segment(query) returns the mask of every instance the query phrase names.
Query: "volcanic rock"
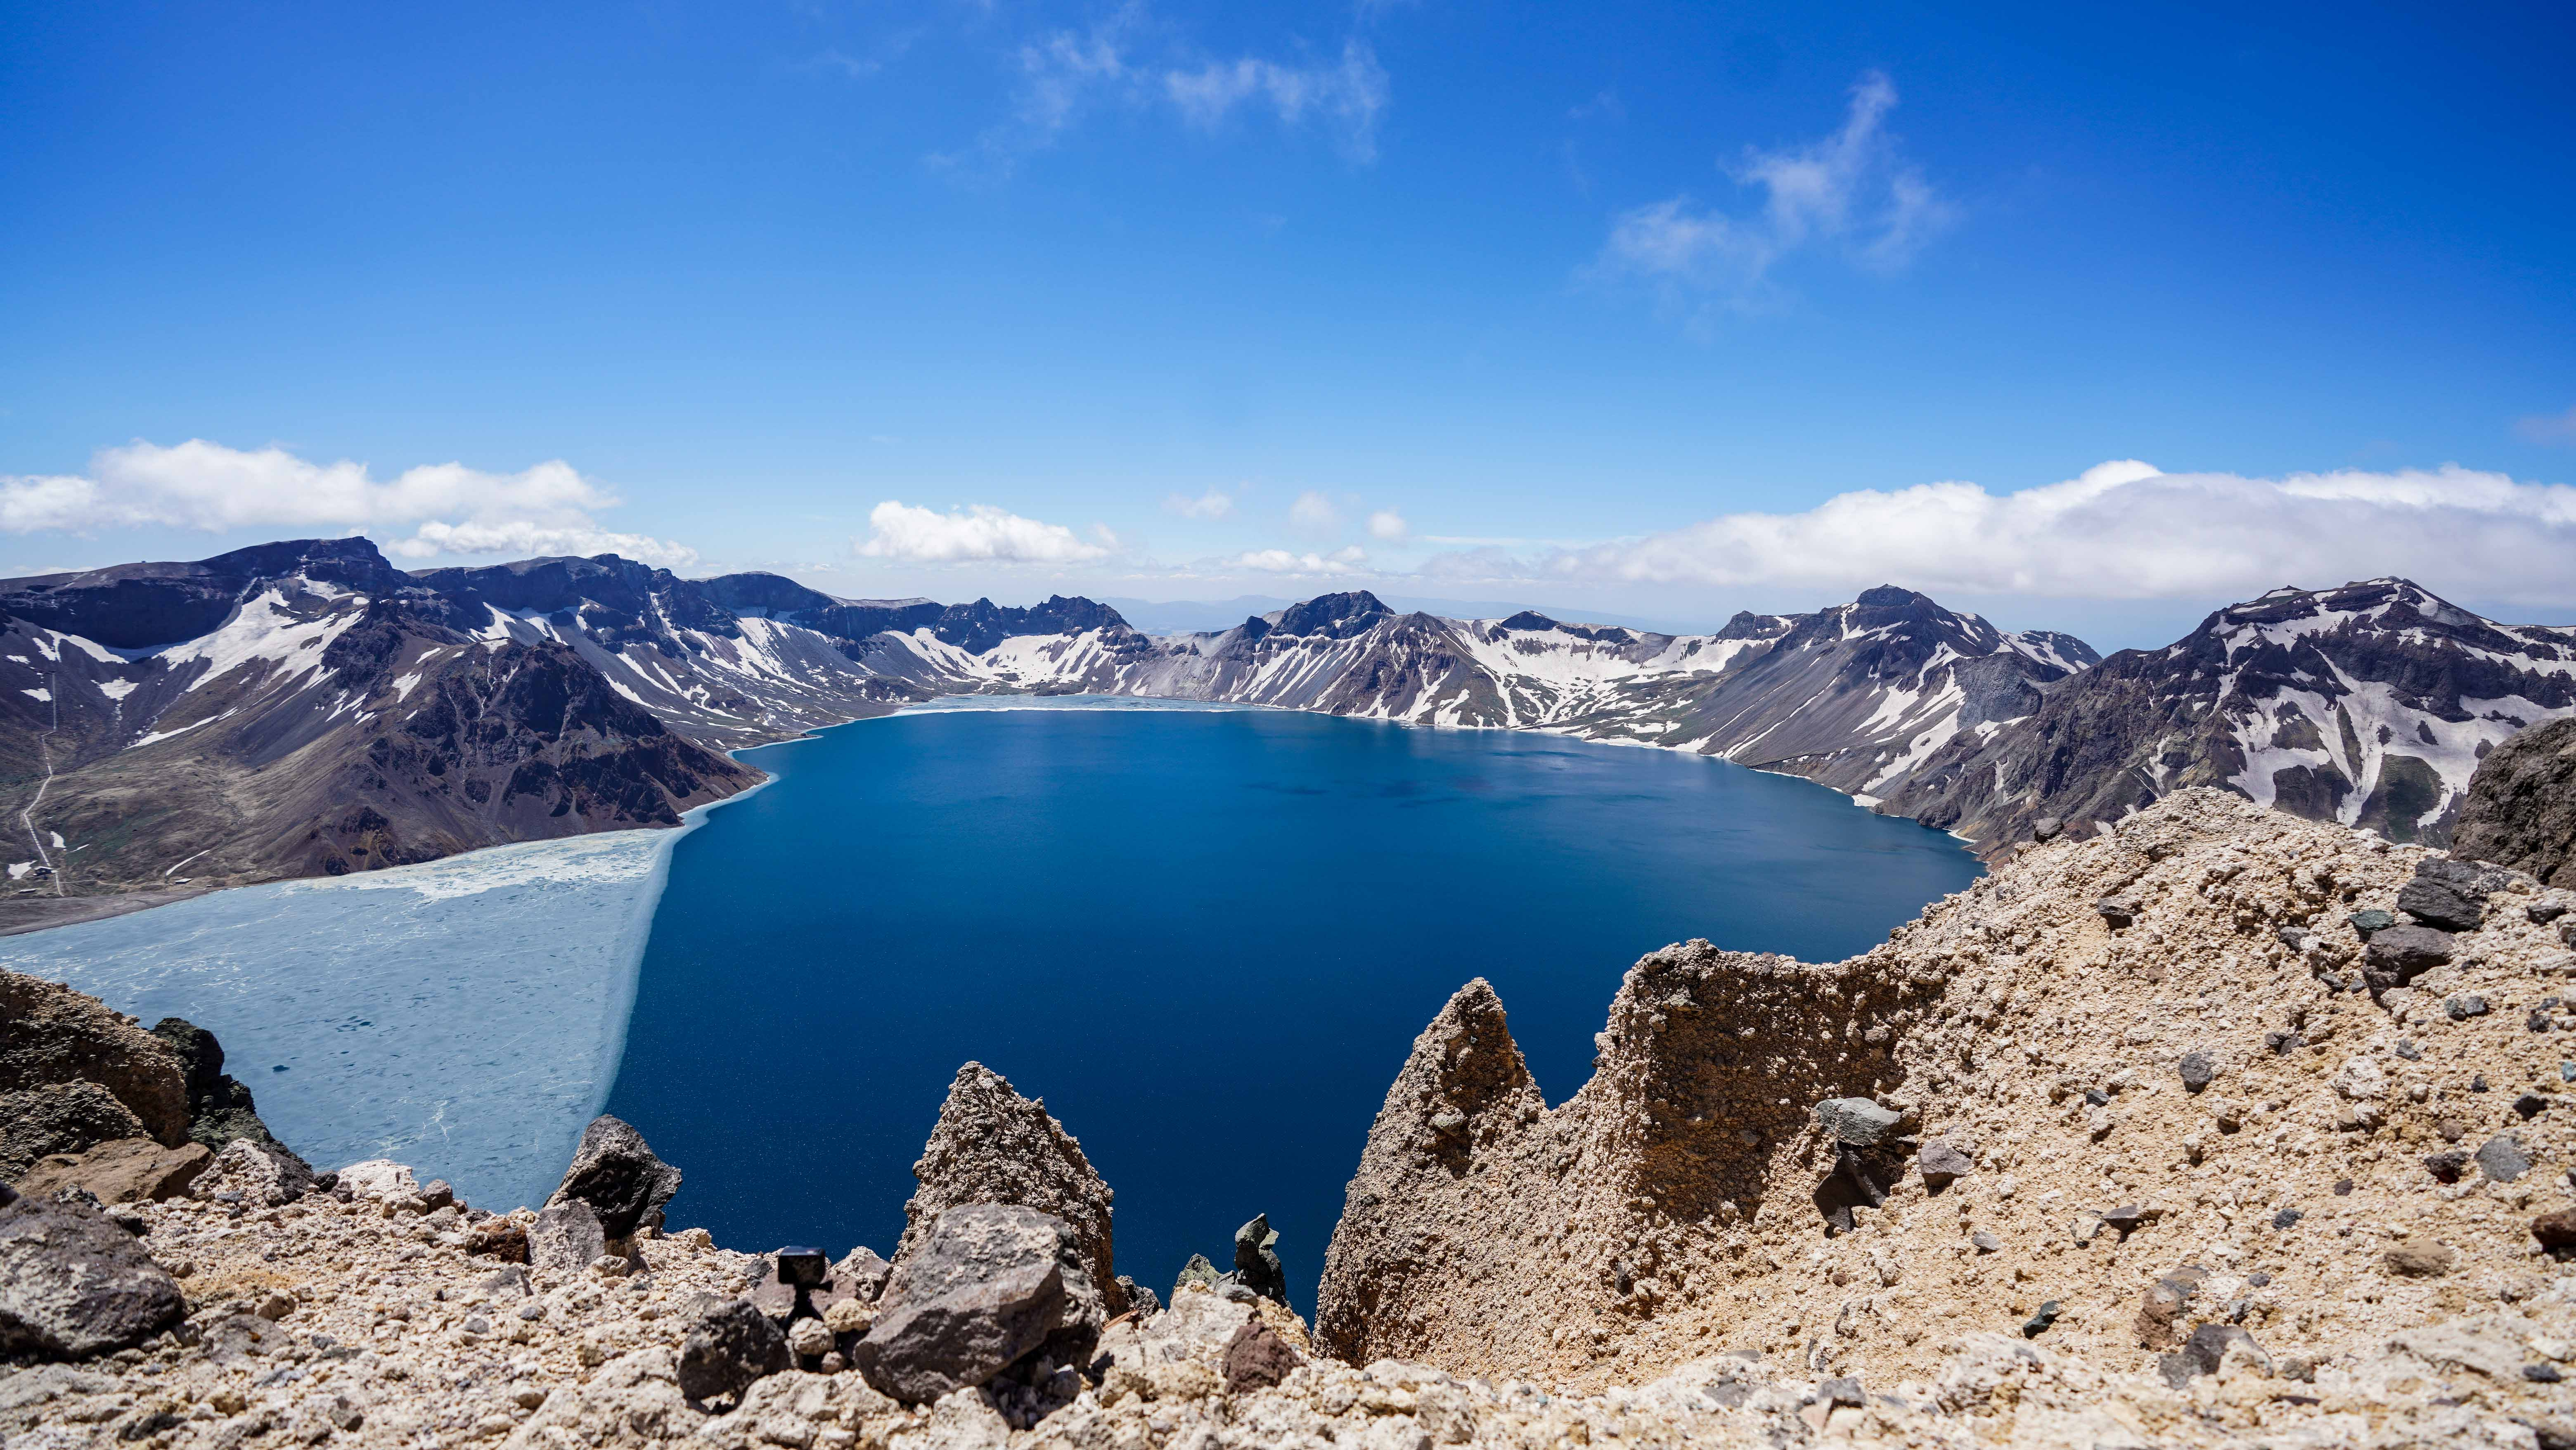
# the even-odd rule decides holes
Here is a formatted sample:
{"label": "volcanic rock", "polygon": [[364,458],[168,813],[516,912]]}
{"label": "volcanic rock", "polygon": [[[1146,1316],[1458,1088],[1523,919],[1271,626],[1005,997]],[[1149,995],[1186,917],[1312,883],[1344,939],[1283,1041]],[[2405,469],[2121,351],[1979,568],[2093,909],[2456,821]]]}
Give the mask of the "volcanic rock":
{"label": "volcanic rock", "polygon": [[2549,886],[2576,887],[2576,719],[2563,718],[2535,723],[2507,738],[2481,761],[2469,784],[2453,834],[2454,858],[2493,863],[2527,872]]}
{"label": "volcanic rock", "polygon": [[578,1275],[607,1253],[605,1230],[588,1202],[577,1199],[551,1204],[540,1212],[527,1230],[529,1266],[540,1273],[560,1277]]}
{"label": "volcanic rock", "polygon": [[1114,1194],[1086,1158],[1077,1140],[1036,1101],[1019,1096],[1003,1077],[973,1061],[958,1070],[932,1133],[913,1171],[919,1187],[906,1206],[907,1225],[893,1260],[899,1268],[940,1214],[966,1204],[1013,1204],[1055,1217],[1073,1230],[1091,1297],[1114,1313],[1122,1310],[1113,1269],[1111,1204]]}
{"label": "volcanic rock", "polygon": [[782,1330],[748,1301],[736,1299],[697,1315],[690,1325],[677,1357],[676,1384],[682,1394],[692,1401],[705,1402],[721,1396],[740,1396],[756,1379],[790,1369],[794,1358]]}
{"label": "volcanic rock", "polygon": [[29,1197],[52,1197],[62,1189],[78,1187],[103,1204],[160,1201],[186,1192],[215,1156],[201,1144],[190,1142],[178,1148],[165,1148],[151,1139],[138,1137],[104,1142],[78,1155],[56,1155],[41,1160],[19,1181],[18,1188]]}
{"label": "volcanic rock", "polygon": [[546,1204],[550,1209],[578,1202],[588,1205],[602,1233],[610,1240],[624,1241],[646,1222],[659,1222],[660,1212],[682,1184],[682,1170],[656,1157],[638,1130],[614,1116],[601,1115],[588,1124],[563,1179]]}
{"label": "volcanic rock", "polygon": [[187,1308],[177,1284],[137,1243],[133,1235],[93,1208],[26,1197],[0,1208],[0,1351],[57,1359],[80,1358],[135,1345],[180,1321]]}
{"label": "volcanic rock", "polygon": [[87,1081],[101,1085],[131,1112],[147,1136],[170,1148],[188,1141],[188,1101],[183,1066],[168,1045],[90,996],[25,975],[0,969],[0,1095]]}
{"label": "volcanic rock", "polygon": [[901,1252],[879,1303],[879,1317],[855,1351],[855,1363],[873,1387],[903,1403],[918,1404],[983,1384],[1000,1371],[1051,1342],[1084,1351],[1107,1317],[1089,1281],[1076,1232],[1061,1219],[1018,1205],[968,1204],[942,1211]]}

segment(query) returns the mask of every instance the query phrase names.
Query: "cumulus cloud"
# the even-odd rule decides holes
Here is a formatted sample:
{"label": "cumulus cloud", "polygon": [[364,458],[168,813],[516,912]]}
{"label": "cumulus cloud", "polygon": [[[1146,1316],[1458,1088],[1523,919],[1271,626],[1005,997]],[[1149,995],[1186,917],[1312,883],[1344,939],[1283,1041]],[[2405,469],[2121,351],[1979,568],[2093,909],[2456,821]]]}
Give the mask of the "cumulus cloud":
{"label": "cumulus cloud", "polygon": [[1298,552],[1275,548],[1245,552],[1222,562],[1237,568],[1276,574],[1339,575],[1369,572],[1364,551],[1353,545],[1324,555],[1314,552]]}
{"label": "cumulus cloud", "polygon": [[1337,528],[1341,521],[1340,513],[1332,501],[1320,492],[1310,490],[1300,494],[1292,504],[1290,511],[1290,522],[1298,528],[1311,531],[1324,532]]}
{"label": "cumulus cloud", "polygon": [[314,463],[277,447],[242,451],[200,439],[166,447],[142,441],[99,452],[83,475],[0,476],[0,530],[18,533],[52,530],[80,533],[130,527],[174,527],[216,532],[253,528],[413,531],[385,544],[390,553],[415,559],[450,554],[615,553],[678,569],[695,563],[696,552],[673,542],[601,528],[593,514],[619,503],[611,491],[557,459],[517,473],[491,473],[454,463],[419,466],[380,480],[361,462]]}
{"label": "cumulus cloud", "polygon": [[1005,563],[1079,563],[1104,559],[1115,551],[1118,541],[1105,529],[1095,528],[1096,542],[1086,542],[1069,527],[1029,519],[992,506],[978,505],[946,513],[891,500],[879,503],[869,514],[871,537],[853,544],[858,556],[916,563],[1000,562]]}
{"label": "cumulus cloud", "polygon": [[2572,593],[2565,561],[2576,556],[2576,487],[2528,483],[2455,465],[2381,473],[2349,470],[2260,478],[2223,473],[2168,474],[2135,459],[2101,463],[2071,480],[1999,495],[1967,481],[1844,493],[1800,513],[1732,513],[1668,533],[1525,558],[1491,550],[1441,556],[1431,571],[1453,576],[1610,580],[1723,587],[1761,584],[1841,591],[1890,581],[1929,591],[2104,598],[2244,598],[2287,583],[2313,587],[2384,575],[2405,575],[2433,588],[2515,601],[2566,602]]}
{"label": "cumulus cloud", "polygon": [[1373,512],[1368,521],[1369,532],[1375,538],[1387,541],[1401,541],[1410,535],[1409,524],[1397,510],[1386,509]]}
{"label": "cumulus cloud", "polygon": [[1355,38],[1348,40],[1337,63],[1300,67],[1252,57],[1205,64],[1194,70],[1167,70],[1163,77],[1164,91],[1186,120],[1205,129],[1215,129],[1240,106],[1267,107],[1283,125],[1295,126],[1312,117],[1331,128],[1350,157],[1363,162],[1375,159],[1377,119],[1388,103],[1388,78],[1370,46]]}
{"label": "cumulus cloud", "polygon": [[2544,444],[2576,444],[2576,406],[2572,406],[2562,414],[2526,416],[2517,420],[2516,431],[2527,441]]}
{"label": "cumulus cloud", "polygon": [[1212,487],[1196,499],[1177,493],[1167,495],[1162,506],[1166,512],[1196,520],[1211,521],[1225,518],[1233,512],[1235,500],[1232,495]]}
{"label": "cumulus cloud", "polygon": [[1599,277],[1640,279],[1673,296],[1710,293],[1740,305],[1759,299],[1770,271],[1784,258],[1811,247],[1836,248],[1857,265],[1880,272],[1901,269],[1956,213],[1901,155],[1882,123],[1899,98],[1889,78],[1870,71],[1855,85],[1845,123],[1834,135],[1805,145],[1772,152],[1749,148],[1731,178],[1764,194],[1760,209],[1742,216],[1700,205],[1685,193],[1619,214],[1594,270]]}

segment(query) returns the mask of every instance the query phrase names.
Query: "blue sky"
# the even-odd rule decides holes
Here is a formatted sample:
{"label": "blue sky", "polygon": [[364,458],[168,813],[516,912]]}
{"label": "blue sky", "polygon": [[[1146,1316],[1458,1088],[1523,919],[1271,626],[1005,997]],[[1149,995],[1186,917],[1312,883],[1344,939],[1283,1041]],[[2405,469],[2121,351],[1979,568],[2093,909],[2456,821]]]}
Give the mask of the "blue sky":
{"label": "blue sky", "polygon": [[2392,571],[2512,618],[2576,618],[2576,94],[2567,8],[2057,7],[1526,6],[1442,2],[1218,6],[655,2],[608,6],[0,5],[0,566],[16,574],[362,527],[411,563],[615,548],[698,572],[767,566],[843,595],[1298,596],[1340,586],[1708,621],[1736,608],[1813,608],[1885,577],[2024,625],[2067,624],[2111,644],[2156,642],[2229,598]]}

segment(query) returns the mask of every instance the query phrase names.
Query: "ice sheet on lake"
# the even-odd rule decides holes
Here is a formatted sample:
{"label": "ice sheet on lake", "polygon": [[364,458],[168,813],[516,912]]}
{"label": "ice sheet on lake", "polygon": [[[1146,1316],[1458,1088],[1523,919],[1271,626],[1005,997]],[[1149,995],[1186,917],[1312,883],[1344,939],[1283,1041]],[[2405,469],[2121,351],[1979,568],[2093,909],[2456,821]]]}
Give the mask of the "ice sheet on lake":
{"label": "ice sheet on lake", "polygon": [[933,713],[1009,711],[1172,711],[1237,712],[1274,707],[1228,701],[1206,701],[1165,697],[1098,695],[1000,695],[948,695],[906,707],[886,719]]}
{"label": "ice sheet on lake", "polygon": [[493,848],[442,861],[357,875],[244,887],[119,917],[0,939],[0,966],[78,987],[149,1024],[175,1014],[213,1030],[225,1046],[228,1070],[252,1089],[262,1117],[282,1139],[324,1169],[383,1155],[447,1180],[472,1202],[496,1209],[539,1203],[552,1189],[583,1126],[605,1100],[617,1070],[643,949],[676,830],[636,830]]}

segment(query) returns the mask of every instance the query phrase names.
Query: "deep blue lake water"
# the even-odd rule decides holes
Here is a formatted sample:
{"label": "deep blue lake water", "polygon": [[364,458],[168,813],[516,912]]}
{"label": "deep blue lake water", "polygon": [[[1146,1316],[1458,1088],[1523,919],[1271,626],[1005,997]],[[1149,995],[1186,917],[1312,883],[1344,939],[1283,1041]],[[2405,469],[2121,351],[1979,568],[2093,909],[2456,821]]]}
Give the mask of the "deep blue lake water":
{"label": "deep blue lake water", "polygon": [[978,1059],[1058,1115],[1114,1189],[1117,1267],[1163,1293],[1191,1251],[1228,1265],[1232,1230],[1256,1212],[1270,1213],[1302,1312],[1370,1123],[1414,1036],[1462,982],[1490,978],[1549,1102],[1579,1089],[1619,977],[1637,956],[1680,938],[1833,960],[1862,950],[1980,869],[1951,837],[1864,811],[1824,788],[1691,756],[1518,733],[1428,731],[1283,711],[1063,710],[910,712],[747,753],[776,783],[715,811],[674,849],[609,1107],[687,1174],[671,1223],[708,1226],[729,1247],[895,1245],[916,1159],[957,1066]]}

